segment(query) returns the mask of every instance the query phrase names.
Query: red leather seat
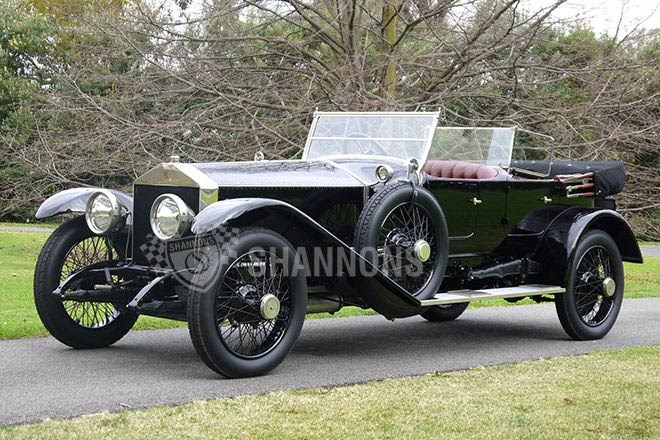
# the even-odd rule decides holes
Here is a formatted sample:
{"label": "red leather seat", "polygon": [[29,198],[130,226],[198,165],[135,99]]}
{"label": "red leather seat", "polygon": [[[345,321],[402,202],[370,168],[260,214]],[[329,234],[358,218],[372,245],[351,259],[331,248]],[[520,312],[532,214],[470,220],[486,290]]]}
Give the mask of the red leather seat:
{"label": "red leather seat", "polygon": [[442,178],[455,179],[490,179],[496,177],[499,173],[497,167],[489,166],[457,161],[429,160],[426,165],[425,170],[430,176]]}

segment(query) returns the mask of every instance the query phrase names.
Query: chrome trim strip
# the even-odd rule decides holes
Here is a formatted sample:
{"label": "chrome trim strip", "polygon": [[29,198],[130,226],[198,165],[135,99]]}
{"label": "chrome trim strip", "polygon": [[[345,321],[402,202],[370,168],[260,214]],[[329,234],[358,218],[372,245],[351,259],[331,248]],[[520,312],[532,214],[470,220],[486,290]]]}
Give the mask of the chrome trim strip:
{"label": "chrome trim strip", "polygon": [[454,241],[463,240],[471,238],[476,234],[473,232],[468,235],[462,236],[449,236],[448,239]]}
{"label": "chrome trim strip", "polygon": [[462,253],[450,254],[449,253],[448,258],[451,259],[465,258],[480,257],[488,255],[490,254],[486,252],[470,252],[466,253]]}
{"label": "chrome trim strip", "polygon": [[[398,138],[376,137],[371,137],[367,140],[382,141],[399,141],[422,142],[426,142],[428,138]],[[319,136],[315,136],[311,139],[316,140],[336,140],[357,141],[364,140],[366,139],[351,137],[339,137]]]}
{"label": "chrome trim strip", "polygon": [[320,160],[339,169],[345,173],[352,177],[364,185],[370,185],[372,184],[345,167],[329,159],[323,158],[320,159]]}
{"label": "chrome trim strip", "polygon": [[[325,111],[321,112],[317,111],[313,114],[315,118],[319,115],[335,117],[350,116],[395,116],[410,117],[427,116],[430,114],[436,114],[439,116],[440,112],[414,111],[407,112],[403,111],[380,111],[364,112],[356,111],[350,112],[334,111]],[[465,127],[468,128],[474,128],[472,127]]]}

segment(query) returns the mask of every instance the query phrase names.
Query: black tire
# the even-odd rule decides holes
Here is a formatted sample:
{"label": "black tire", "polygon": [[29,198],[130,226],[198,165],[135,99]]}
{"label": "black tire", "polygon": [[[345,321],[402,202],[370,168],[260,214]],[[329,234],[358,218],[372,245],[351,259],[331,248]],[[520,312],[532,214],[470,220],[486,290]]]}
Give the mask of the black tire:
{"label": "black tire", "polygon": [[[264,281],[249,283],[251,274],[244,275],[247,261],[252,262],[263,257],[263,267],[269,267],[272,262],[285,264],[290,268],[297,268],[297,255],[292,245],[281,235],[266,229],[249,228],[240,231],[236,245],[237,251],[234,257],[221,262],[217,279],[206,289],[191,288],[188,306],[189,330],[193,344],[198,354],[207,366],[216,372],[228,378],[250,377],[265,374],[278,366],[293,347],[300,333],[306,313],[307,291],[305,274],[302,268],[292,270],[288,276],[280,276],[278,287],[274,289],[275,283],[265,282],[268,278],[264,273]],[[269,320],[261,316],[258,306],[267,293],[277,296],[281,308],[276,317]],[[241,271],[240,282],[233,271]],[[239,334],[238,341],[232,336],[236,330]],[[198,285],[194,277],[191,285]],[[258,281],[255,275],[252,281]],[[256,329],[252,333],[250,327]]]}
{"label": "black tire", "polygon": [[[592,340],[602,338],[610,331],[616,320],[622,303],[624,291],[624,275],[622,259],[617,246],[609,234],[600,230],[593,230],[586,233],[580,240],[570,263],[567,276],[566,293],[556,295],[555,304],[559,319],[563,328],[569,336],[576,340]],[[616,288],[612,296],[603,295],[603,280],[608,277],[614,280]]]}
{"label": "black tire", "polygon": [[457,303],[459,304],[454,304],[435,306],[429,308],[419,315],[423,317],[423,318],[431,322],[442,322],[456,320],[467,308],[470,303]]}
{"label": "black tire", "polygon": [[[448,235],[445,217],[441,207],[431,192],[424,188],[405,181],[398,181],[388,185],[375,194],[365,205],[361,214],[356,228],[355,247],[373,264],[380,267],[384,264],[374,252],[364,252],[368,249],[380,249],[385,242],[383,238],[389,229],[387,223],[397,210],[417,210],[418,215],[428,221],[427,236],[432,238],[433,242],[429,241],[431,248],[431,258],[422,264],[422,275],[412,277],[406,274],[399,274],[398,278],[390,277],[420,300],[429,299],[439,291],[447,265],[448,255]],[[419,309],[397,305],[377,293],[379,289],[374,278],[364,277],[360,279],[361,294],[370,307],[387,316],[408,316],[420,313]],[[407,230],[408,242],[417,241],[416,231]],[[413,213],[409,218],[416,218]]]}
{"label": "black tire", "polygon": [[[69,220],[59,226],[49,237],[41,251],[36,264],[34,280],[34,298],[37,311],[43,324],[51,335],[61,342],[73,348],[98,348],[108,346],[118,341],[131,329],[138,317],[135,313],[117,310],[114,305],[97,303],[79,303],[71,304],[76,310],[94,307],[94,318],[84,326],[81,314],[75,320],[69,313],[76,314],[69,306],[52,294],[69,271],[79,269],[89,264],[106,259],[100,252],[107,253],[107,249],[95,249],[93,254],[90,252],[85,261],[78,254],[75,262],[70,262],[70,251],[81,248],[86,242],[98,240],[103,241],[102,237],[95,236],[88,228],[83,216]],[[93,325],[93,321],[102,317],[108,322],[97,326]]]}

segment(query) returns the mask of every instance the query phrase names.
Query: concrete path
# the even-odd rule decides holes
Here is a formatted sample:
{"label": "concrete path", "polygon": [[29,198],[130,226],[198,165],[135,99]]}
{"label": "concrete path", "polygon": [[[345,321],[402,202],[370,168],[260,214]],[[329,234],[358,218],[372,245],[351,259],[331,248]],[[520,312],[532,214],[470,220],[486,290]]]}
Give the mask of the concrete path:
{"label": "concrete path", "polygon": [[656,245],[641,245],[640,248],[643,256],[646,257],[660,257],[660,246]]}
{"label": "concrete path", "polygon": [[34,232],[43,233],[49,233],[54,231],[54,229],[46,227],[28,226],[6,226],[0,225],[0,231],[15,232],[28,232],[36,233]]}

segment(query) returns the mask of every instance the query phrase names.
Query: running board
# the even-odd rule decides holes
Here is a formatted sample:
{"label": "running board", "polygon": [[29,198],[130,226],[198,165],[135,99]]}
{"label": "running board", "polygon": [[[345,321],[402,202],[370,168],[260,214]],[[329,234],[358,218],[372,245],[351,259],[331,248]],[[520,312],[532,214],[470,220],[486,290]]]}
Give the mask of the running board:
{"label": "running board", "polygon": [[506,298],[515,298],[531,296],[559,294],[566,292],[564,287],[539,284],[529,284],[520,286],[477,290],[455,290],[437,294],[431,299],[421,301],[421,306],[424,307],[486,300]]}

